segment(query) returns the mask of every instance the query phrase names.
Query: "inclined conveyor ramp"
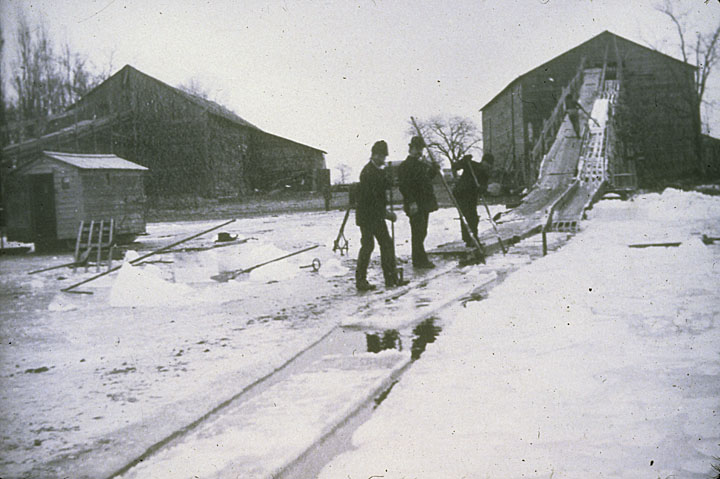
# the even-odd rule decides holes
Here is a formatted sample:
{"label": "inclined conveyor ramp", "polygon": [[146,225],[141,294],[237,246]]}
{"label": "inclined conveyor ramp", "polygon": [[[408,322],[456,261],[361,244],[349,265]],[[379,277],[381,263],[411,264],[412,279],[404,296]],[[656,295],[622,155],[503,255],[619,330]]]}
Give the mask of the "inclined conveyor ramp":
{"label": "inclined conveyor ramp", "polygon": [[583,219],[585,211],[601,196],[607,186],[609,153],[609,124],[613,105],[617,95],[618,85],[617,81],[606,81],[602,91],[594,101],[590,111],[592,119],[588,120],[583,136],[583,142],[577,168],[577,175],[561,197],[557,201],[550,210],[546,229],[550,231],[566,231],[573,232],[577,231],[579,222]]}
{"label": "inclined conveyor ramp", "polygon": [[[579,159],[583,150],[584,141],[576,136],[568,116],[561,110],[562,118],[549,151],[545,154],[540,164],[538,177],[536,182],[517,207],[503,215],[499,223],[545,224],[550,208],[562,198],[576,179]],[[597,99],[602,72],[602,68],[583,69],[582,80],[577,96],[578,102],[589,112]],[[565,94],[559,100],[559,108],[564,101]],[[584,136],[588,136],[586,127]]]}

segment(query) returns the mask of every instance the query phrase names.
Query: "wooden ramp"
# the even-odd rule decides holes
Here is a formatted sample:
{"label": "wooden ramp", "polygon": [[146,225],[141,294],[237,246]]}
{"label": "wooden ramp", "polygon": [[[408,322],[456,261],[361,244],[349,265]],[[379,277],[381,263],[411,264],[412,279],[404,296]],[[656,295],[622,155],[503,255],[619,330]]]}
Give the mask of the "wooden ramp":
{"label": "wooden ramp", "polygon": [[[497,222],[499,233],[504,245],[508,246],[528,237],[541,232],[546,225],[551,210],[566,194],[576,180],[579,161],[590,134],[587,122],[583,122],[582,139],[576,137],[570,119],[565,115],[556,134],[553,144],[541,163],[538,180],[519,206],[503,214]],[[579,91],[579,102],[586,110],[591,111],[595,101],[598,97],[599,85],[602,69],[595,68],[583,70],[583,81]],[[446,255],[462,255],[470,251],[461,240],[442,245],[428,253]],[[491,229],[480,233],[480,241],[485,247],[487,256],[500,250],[499,241],[494,231]]]}

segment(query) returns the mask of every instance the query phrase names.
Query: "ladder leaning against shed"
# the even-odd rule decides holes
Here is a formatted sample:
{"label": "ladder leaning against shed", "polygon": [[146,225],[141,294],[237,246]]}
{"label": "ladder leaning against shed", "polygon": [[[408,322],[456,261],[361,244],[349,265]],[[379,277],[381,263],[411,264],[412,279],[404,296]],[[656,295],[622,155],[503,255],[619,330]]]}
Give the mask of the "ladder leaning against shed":
{"label": "ladder leaning against shed", "polygon": [[103,220],[97,222],[93,220],[89,222],[81,221],[78,231],[75,248],[73,270],[75,271],[78,266],[85,265],[86,272],[90,264],[90,257],[94,251],[95,257],[96,272],[100,270],[103,249],[107,250],[107,266],[109,270],[112,266],[112,258],[114,247],[114,220],[112,217],[109,221]]}

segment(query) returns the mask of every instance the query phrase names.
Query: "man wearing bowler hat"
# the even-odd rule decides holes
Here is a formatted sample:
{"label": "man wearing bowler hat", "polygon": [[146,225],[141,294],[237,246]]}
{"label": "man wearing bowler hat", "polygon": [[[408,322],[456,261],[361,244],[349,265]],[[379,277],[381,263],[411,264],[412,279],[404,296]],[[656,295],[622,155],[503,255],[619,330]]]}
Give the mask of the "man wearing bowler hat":
{"label": "man wearing bowler hat", "polygon": [[421,158],[426,144],[421,136],[412,136],[409,146],[409,153],[407,157],[398,167],[398,177],[399,189],[403,196],[403,208],[409,218],[411,229],[412,260],[414,268],[423,269],[428,269],[436,267],[428,258],[424,246],[424,241],[427,235],[429,214],[439,208],[435,195],[432,180],[439,171],[439,165],[435,163],[428,163]]}
{"label": "man wearing bowler hat", "polygon": [[381,264],[386,287],[390,288],[401,284],[397,275],[394,246],[386,225],[385,220],[396,221],[396,214],[387,209],[386,191],[389,186],[383,169],[388,152],[388,147],[385,141],[379,140],[372,147],[370,160],[361,172],[357,196],[356,215],[356,223],[361,229],[361,246],[358,257],[356,271],[356,287],[358,291],[368,291],[376,288],[367,281],[367,271],[376,238],[380,248]]}

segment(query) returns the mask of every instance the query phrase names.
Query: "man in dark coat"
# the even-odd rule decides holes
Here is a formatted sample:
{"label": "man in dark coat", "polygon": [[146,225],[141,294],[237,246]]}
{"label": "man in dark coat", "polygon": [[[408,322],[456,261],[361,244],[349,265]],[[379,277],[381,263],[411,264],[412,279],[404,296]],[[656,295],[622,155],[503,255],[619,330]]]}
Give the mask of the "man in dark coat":
{"label": "man in dark coat", "polygon": [[387,142],[380,140],[372,146],[370,160],[362,170],[357,194],[356,217],[356,223],[361,229],[361,246],[358,257],[356,271],[356,287],[358,291],[368,291],[376,288],[367,281],[367,271],[376,238],[380,248],[381,262],[386,287],[393,287],[399,285],[396,269],[394,246],[386,225],[385,220],[396,221],[396,215],[392,212],[387,210],[386,191],[389,186],[383,168],[388,152]]}
{"label": "man in dark coat", "polygon": [[483,155],[481,163],[473,161],[470,154],[465,155],[458,161],[452,165],[453,170],[463,171],[454,188],[453,193],[460,209],[467,222],[470,231],[469,233],[461,221],[461,228],[462,238],[466,245],[471,247],[475,246],[472,240],[471,233],[476,239],[478,234],[478,224],[479,220],[477,212],[477,204],[479,196],[486,193],[491,169],[494,162],[493,154],[487,153]]}
{"label": "man in dark coat", "polygon": [[435,195],[432,180],[439,170],[439,164],[429,164],[420,158],[426,145],[421,136],[413,136],[409,145],[409,156],[398,166],[398,178],[399,188],[403,196],[404,210],[409,217],[411,229],[412,259],[414,268],[432,268],[436,266],[428,259],[424,246],[424,241],[427,235],[429,214],[439,208]]}

